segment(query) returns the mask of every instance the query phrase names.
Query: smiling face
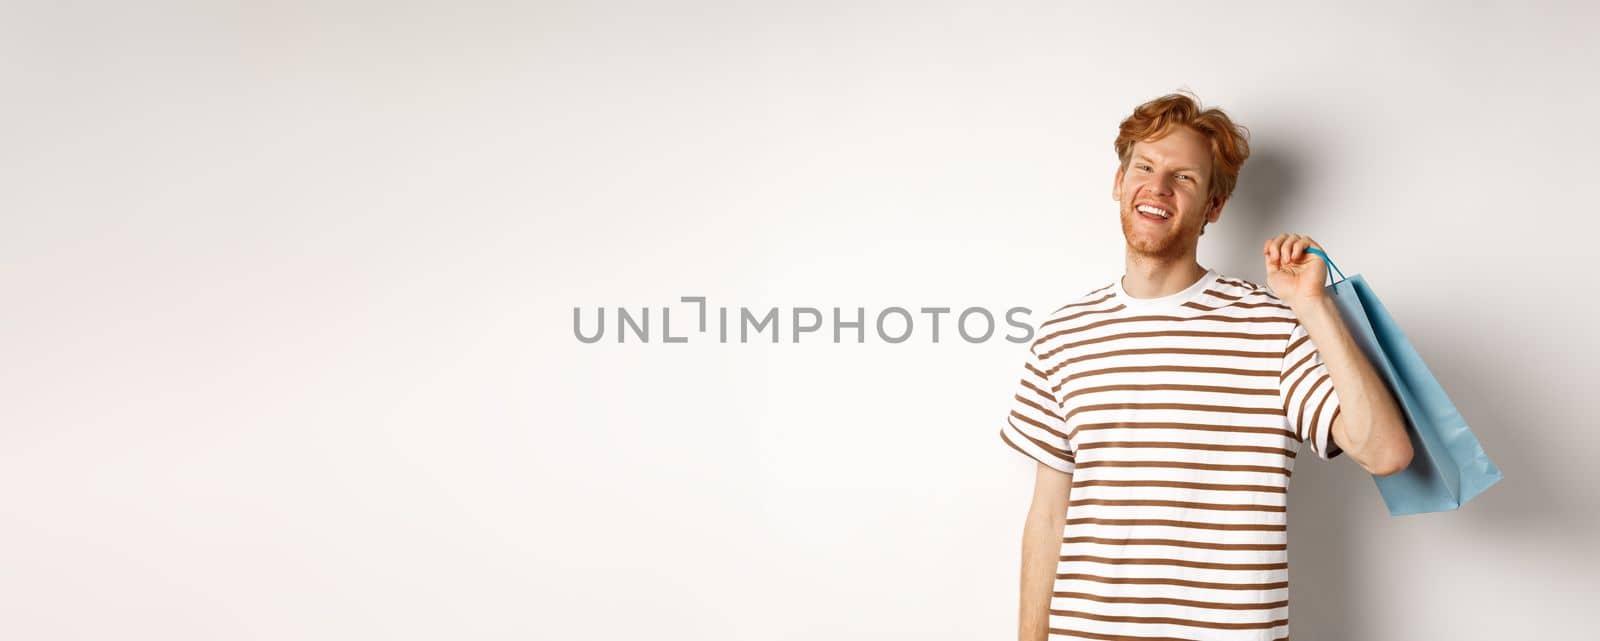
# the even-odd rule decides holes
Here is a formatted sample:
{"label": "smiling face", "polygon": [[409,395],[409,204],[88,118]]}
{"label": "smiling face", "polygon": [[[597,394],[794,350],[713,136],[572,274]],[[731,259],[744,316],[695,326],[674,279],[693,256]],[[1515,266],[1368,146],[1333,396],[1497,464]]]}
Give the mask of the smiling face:
{"label": "smiling face", "polygon": [[1135,142],[1130,149],[1128,163],[1117,171],[1113,195],[1119,202],[1122,228],[1129,251],[1146,256],[1164,259],[1177,259],[1194,254],[1203,225],[1220,217],[1223,200],[1209,198],[1212,160],[1208,141],[1203,135],[1187,127],[1175,127],[1166,135],[1156,140]]}

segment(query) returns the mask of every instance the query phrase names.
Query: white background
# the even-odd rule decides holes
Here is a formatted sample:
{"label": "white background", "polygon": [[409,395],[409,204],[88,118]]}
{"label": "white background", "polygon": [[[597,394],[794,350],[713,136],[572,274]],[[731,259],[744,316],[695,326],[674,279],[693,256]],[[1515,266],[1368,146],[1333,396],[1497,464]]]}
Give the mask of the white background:
{"label": "white background", "polygon": [[1390,519],[1372,482],[1351,460],[1301,460],[1291,492],[1292,623],[1296,641],[1551,638],[1589,635],[1598,574],[1594,305],[1597,12],[1581,3],[1330,4],[1323,8],[1184,2],[1063,4],[671,3],[474,6],[439,2],[5,3],[0,22],[0,637],[11,639],[1002,639],[1014,636],[1019,543],[1034,467],[996,436],[1024,353],[1015,343],[943,340],[831,345],[825,332],[778,344],[659,343],[580,343],[572,333],[572,308],[675,306],[674,334],[693,327],[679,296],[707,296],[713,307],[1027,306],[1040,313],[1122,274],[1123,247],[1111,193],[1114,127],[1137,103],[1186,86],[1251,128],[1253,150],[1234,200],[1201,241],[1201,264],[1264,283],[1259,246],[1277,232],[1307,233],[1377,289],[1507,477],[1460,512]]}

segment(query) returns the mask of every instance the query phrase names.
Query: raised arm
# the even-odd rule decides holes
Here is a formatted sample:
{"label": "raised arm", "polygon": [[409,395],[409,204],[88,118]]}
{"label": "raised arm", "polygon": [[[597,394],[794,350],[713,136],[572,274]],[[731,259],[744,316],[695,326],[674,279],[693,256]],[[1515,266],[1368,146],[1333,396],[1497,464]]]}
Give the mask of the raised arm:
{"label": "raised arm", "polygon": [[1328,276],[1324,260],[1305,251],[1307,247],[1323,248],[1310,238],[1294,234],[1282,234],[1267,241],[1263,249],[1270,285],[1279,297],[1288,304],[1307,331],[1325,363],[1342,411],[1332,421],[1329,435],[1336,444],[1369,473],[1384,476],[1404,470],[1410,464],[1413,454],[1401,408],[1374,367],[1360,351],[1331,300],[1326,297],[1323,284]]}

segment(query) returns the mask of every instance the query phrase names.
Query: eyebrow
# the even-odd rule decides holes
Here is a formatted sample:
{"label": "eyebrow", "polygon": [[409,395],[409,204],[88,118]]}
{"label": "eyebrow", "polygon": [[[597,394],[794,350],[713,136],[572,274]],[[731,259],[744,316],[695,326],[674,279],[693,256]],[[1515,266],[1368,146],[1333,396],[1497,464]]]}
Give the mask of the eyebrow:
{"label": "eyebrow", "polygon": [[[1134,159],[1144,161],[1152,164],[1154,161],[1148,157],[1141,154],[1136,154]],[[1176,171],[1190,171],[1198,173],[1198,167],[1177,167]]]}

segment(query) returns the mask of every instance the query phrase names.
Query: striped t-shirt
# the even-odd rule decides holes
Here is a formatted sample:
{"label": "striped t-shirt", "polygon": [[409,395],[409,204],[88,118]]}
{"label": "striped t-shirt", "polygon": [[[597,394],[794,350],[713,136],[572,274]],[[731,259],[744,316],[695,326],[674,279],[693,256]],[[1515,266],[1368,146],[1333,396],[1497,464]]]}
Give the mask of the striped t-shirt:
{"label": "striped t-shirt", "polygon": [[1309,336],[1285,303],[1261,286],[1210,271],[1186,290],[1161,298],[1135,299],[1124,292],[1120,278],[1056,310],[1040,325],[1001,436],[1013,448],[1050,467],[1073,475],[1049,617],[1051,639],[1230,640],[1268,641],[1288,639],[1287,491],[1295,458],[1304,442],[1321,459],[1340,454],[1329,433],[1340,406],[1329,374]]}

